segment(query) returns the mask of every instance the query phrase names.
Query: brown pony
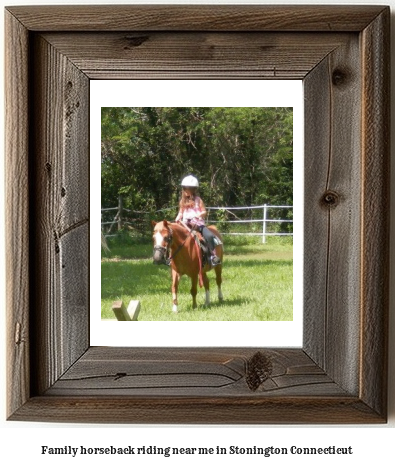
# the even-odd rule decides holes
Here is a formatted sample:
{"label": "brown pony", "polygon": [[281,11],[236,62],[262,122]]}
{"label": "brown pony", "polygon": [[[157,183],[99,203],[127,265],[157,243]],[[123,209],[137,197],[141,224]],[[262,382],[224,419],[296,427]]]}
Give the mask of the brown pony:
{"label": "brown pony", "polygon": [[[177,313],[178,307],[177,293],[180,277],[185,274],[191,278],[191,292],[193,304],[193,308],[197,307],[196,299],[198,278],[201,279],[200,285],[204,285],[206,295],[205,306],[209,305],[210,301],[209,284],[209,280],[206,273],[212,269],[211,263],[206,263],[201,269],[201,258],[200,249],[197,245],[193,233],[180,223],[170,223],[165,220],[161,222],[152,222],[154,229],[153,237],[154,241],[154,250],[153,259],[155,264],[167,264],[171,266],[172,276],[172,284],[173,312]],[[222,264],[214,267],[218,289],[218,297],[221,302],[223,299],[221,290],[222,276]],[[223,245],[217,245],[216,252],[222,263],[223,255]],[[220,241],[221,237],[215,227],[211,226],[209,228]]]}

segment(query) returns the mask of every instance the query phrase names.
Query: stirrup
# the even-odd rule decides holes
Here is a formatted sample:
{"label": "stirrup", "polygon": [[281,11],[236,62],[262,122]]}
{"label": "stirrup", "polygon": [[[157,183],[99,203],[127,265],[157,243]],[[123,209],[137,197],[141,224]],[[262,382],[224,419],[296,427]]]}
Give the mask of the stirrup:
{"label": "stirrup", "polygon": [[215,255],[211,257],[210,261],[212,266],[216,266],[221,264],[221,259],[217,256]]}

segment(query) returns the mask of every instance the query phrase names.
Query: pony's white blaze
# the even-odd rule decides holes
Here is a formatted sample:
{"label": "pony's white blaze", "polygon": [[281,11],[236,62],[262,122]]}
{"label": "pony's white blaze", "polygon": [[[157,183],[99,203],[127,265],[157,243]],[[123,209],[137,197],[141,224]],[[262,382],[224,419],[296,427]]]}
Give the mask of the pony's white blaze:
{"label": "pony's white blaze", "polygon": [[163,243],[164,238],[160,232],[155,232],[154,236],[155,242],[156,245],[158,246],[162,246],[162,241]]}

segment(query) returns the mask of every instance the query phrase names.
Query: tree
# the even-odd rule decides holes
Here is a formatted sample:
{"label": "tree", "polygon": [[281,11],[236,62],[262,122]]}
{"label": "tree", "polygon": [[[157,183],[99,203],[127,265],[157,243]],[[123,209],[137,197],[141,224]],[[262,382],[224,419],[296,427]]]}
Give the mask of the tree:
{"label": "tree", "polygon": [[102,108],[102,207],[116,206],[119,193],[124,196],[125,206],[137,210],[154,210],[177,205],[182,177],[190,173],[198,177],[200,184],[200,191],[207,205],[231,205],[292,204],[293,139],[292,132],[293,117],[292,108],[228,108],[186,107],[179,108],[152,107],[148,108]]}

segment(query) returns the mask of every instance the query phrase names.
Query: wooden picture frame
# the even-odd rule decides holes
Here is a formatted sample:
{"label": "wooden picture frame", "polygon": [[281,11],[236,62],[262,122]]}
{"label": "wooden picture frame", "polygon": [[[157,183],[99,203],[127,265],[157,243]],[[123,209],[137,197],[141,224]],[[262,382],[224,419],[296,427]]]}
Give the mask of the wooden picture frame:
{"label": "wooden picture frame", "polygon": [[[9,420],[106,423],[289,423],[385,423],[387,418],[387,349],[389,245],[389,7],[372,6],[71,6],[10,7],[6,9],[6,85],[7,349],[7,415]],[[305,100],[304,336],[302,349],[230,348],[127,348],[89,347],[89,80],[110,78],[239,79],[304,79]]]}

